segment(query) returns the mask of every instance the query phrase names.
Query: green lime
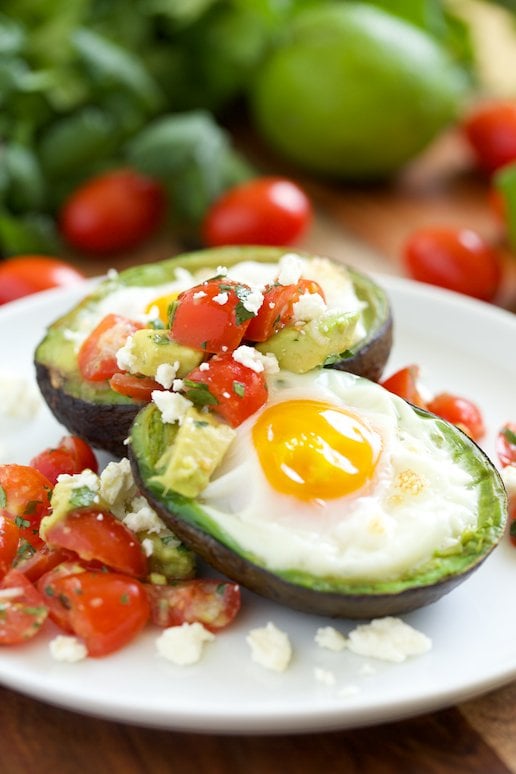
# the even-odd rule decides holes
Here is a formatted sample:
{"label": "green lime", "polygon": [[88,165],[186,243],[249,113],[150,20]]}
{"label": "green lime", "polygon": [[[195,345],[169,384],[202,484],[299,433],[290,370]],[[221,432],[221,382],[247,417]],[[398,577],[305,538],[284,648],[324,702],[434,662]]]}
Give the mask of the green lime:
{"label": "green lime", "polygon": [[436,42],[422,31],[372,6],[346,3],[326,5],[300,13],[293,25],[288,40],[271,54],[258,75],[251,94],[251,107],[258,129],[271,146],[301,167],[314,172],[341,178],[368,179],[385,176],[395,171],[424,148],[435,135],[454,119],[467,89],[466,75]]}

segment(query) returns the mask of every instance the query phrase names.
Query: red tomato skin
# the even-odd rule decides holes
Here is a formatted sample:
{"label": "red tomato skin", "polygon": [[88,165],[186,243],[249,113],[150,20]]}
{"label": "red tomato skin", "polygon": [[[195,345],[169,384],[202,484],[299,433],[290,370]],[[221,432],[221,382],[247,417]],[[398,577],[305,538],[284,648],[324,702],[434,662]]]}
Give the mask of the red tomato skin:
{"label": "red tomato skin", "polygon": [[85,572],[86,568],[78,561],[70,560],[65,560],[50,568],[39,577],[35,583],[37,589],[42,596],[49,611],[49,617],[65,632],[72,634],[73,630],[70,620],[70,609],[65,600],[59,597],[59,590],[55,584],[60,579],[71,575]]}
{"label": "red tomato skin", "polygon": [[47,527],[44,537],[50,547],[72,551],[79,556],[81,560],[88,562],[93,560],[126,574],[136,577],[146,577],[148,570],[147,558],[137,537],[110,512],[93,508],[83,508],[68,513],[63,518]]}
{"label": "red tomato skin", "polygon": [[20,595],[12,599],[0,598],[0,609],[2,613],[0,617],[0,645],[10,645],[23,643],[34,637],[41,629],[48,616],[48,609],[41,595],[25,576],[12,568],[0,583],[0,590],[21,589]]}
{"label": "red tomato skin", "polygon": [[57,578],[53,583],[53,591],[60,603],[67,612],[68,622],[73,632],[84,641],[89,655],[93,657],[102,657],[120,649],[132,641],[148,622],[150,614],[150,606],[144,586],[138,580],[116,573],[107,573],[86,571]]}
{"label": "red tomato skin", "polygon": [[516,465],[516,441],[509,437],[510,434],[516,437],[516,423],[508,422],[501,429],[497,435],[495,446],[497,455],[501,465],[503,467],[510,465]]}
{"label": "red tomato skin", "polygon": [[150,402],[153,390],[162,390],[164,387],[150,377],[141,377],[131,374],[118,372],[114,374],[109,381],[111,389],[118,393],[137,401],[146,402]]}
{"label": "red tomato skin", "polygon": [[460,428],[475,441],[480,440],[485,433],[485,429],[482,414],[478,406],[468,399],[448,393],[442,393],[435,396],[427,405],[428,410]]}
{"label": "red tomato skin", "polygon": [[292,321],[294,314],[294,305],[306,291],[313,294],[318,293],[325,300],[324,293],[318,283],[312,280],[300,279],[298,283],[284,286],[276,284],[270,285],[264,292],[264,301],[257,314],[250,322],[245,335],[246,339],[255,342],[261,342],[265,341]]}
{"label": "red tomato skin", "polygon": [[77,474],[88,468],[98,473],[98,462],[92,449],[87,443],[77,436],[67,436],[62,438],[57,447],[45,449],[31,460],[30,465],[40,471],[54,486],[59,475],[64,474],[72,475]]}
{"label": "red tomato skin", "polygon": [[195,579],[178,582],[173,585],[165,586],[146,584],[146,590],[151,604],[151,619],[154,624],[163,628],[190,623],[198,622],[204,625],[206,629],[215,632],[227,627],[235,618],[240,608],[241,602],[240,588],[237,583],[206,579]]}
{"label": "red tomato skin", "polygon": [[32,555],[25,557],[16,563],[15,569],[24,574],[27,579],[35,583],[45,574],[59,565],[65,562],[71,562],[79,560],[75,553],[64,549],[53,549],[43,543],[42,547],[35,551]]}
{"label": "red tomato skin", "polygon": [[144,327],[142,323],[114,314],[107,314],[81,345],[77,357],[79,369],[84,379],[91,381],[103,381],[111,379],[114,374],[120,370],[117,363],[116,353],[126,342],[128,337]]}
{"label": "red tomato skin", "polygon": [[492,301],[498,291],[502,276],[501,261],[496,251],[490,247],[480,235],[470,228],[421,228],[411,234],[404,246],[404,259],[407,271],[413,279],[460,293],[485,301]]}
{"label": "red tomato skin", "polygon": [[85,276],[71,265],[57,258],[40,255],[21,255],[4,260],[0,265],[0,305],[41,291],[56,287],[68,287],[83,281]]}
{"label": "red tomato skin", "polygon": [[14,561],[17,553],[19,540],[19,528],[15,523],[8,515],[6,511],[0,510],[0,579],[4,577],[12,567]]}
{"label": "red tomato skin", "polygon": [[312,208],[310,200],[303,190],[293,181],[278,177],[263,177],[248,181],[229,190],[213,203],[206,213],[201,229],[203,241],[208,246],[221,246],[231,244],[283,245],[292,244],[298,240],[308,227],[312,219]]}
{"label": "red tomato skin", "polygon": [[[212,357],[209,361],[209,370],[194,369],[186,378],[186,397],[189,393],[188,381],[205,385],[217,403],[210,405],[210,409],[219,415],[233,427],[236,427],[261,407],[267,400],[268,392],[265,378],[263,373],[258,373],[234,360],[230,353]],[[244,394],[240,396],[235,390],[236,383],[242,385]]]}
{"label": "red tomato skin", "polygon": [[165,209],[165,195],[162,186],[156,181],[129,169],[120,169],[92,178],[77,189],[64,204],[59,215],[60,229],[65,239],[74,247],[80,250],[101,255],[135,247],[149,237],[158,227],[164,215]]}
{"label": "red tomato skin", "polygon": [[[171,337],[181,344],[209,353],[215,354],[236,349],[242,341],[250,322],[251,316],[239,323],[238,312],[241,307],[241,302],[237,294],[238,287],[250,290],[248,286],[224,278],[210,280],[180,293],[171,324]],[[227,301],[222,304],[212,300],[221,294],[227,294]],[[198,297],[200,293],[206,294]]]}
{"label": "red tomato skin", "polygon": [[475,155],[476,162],[481,169],[490,174],[506,164],[516,160],[516,101],[493,101],[478,107],[467,116],[462,125],[463,131]]}
{"label": "red tomato skin", "polygon": [[29,466],[14,464],[0,465],[0,487],[4,490],[6,497],[6,505],[5,510],[20,528],[20,539],[26,540],[35,548],[39,548],[43,542],[39,536],[39,526],[42,518],[50,512],[50,496],[52,489],[52,483],[37,470]]}
{"label": "red tomato skin", "polygon": [[74,460],[77,472],[79,473],[86,469],[90,469],[94,472],[98,473],[99,467],[97,459],[93,450],[87,442],[78,436],[69,435],[62,438],[59,443],[59,448],[64,449],[71,454]]}
{"label": "red tomato skin", "polygon": [[420,394],[418,387],[419,373],[419,366],[415,365],[410,365],[399,370],[380,383],[382,387],[404,399],[416,406],[422,408],[426,408],[426,403]]}

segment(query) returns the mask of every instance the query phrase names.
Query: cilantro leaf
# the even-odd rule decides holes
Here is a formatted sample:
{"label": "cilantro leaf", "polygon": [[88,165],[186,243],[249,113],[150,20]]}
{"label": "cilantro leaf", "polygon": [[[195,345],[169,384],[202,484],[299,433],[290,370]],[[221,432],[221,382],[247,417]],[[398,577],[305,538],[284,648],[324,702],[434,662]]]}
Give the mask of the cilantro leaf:
{"label": "cilantro leaf", "polygon": [[219,402],[216,397],[212,395],[207,384],[185,379],[183,382],[184,392],[185,396],[196,406],[201,406],[217,405]]}
{"label": "cilantro leaf", "polygon": [[233,383],[233,390],[235,394],[242,398],[245,394],[245,385],[241,382],[234,380]]}
{"label": "cilantro leaf", "polygon": [[7,496],[6,492],[4,488],[0,486],[0,508],[5,508],[7,504]]}
{"label": "cilantro leaf", "polygon": [[514,445],[516,445],[516,432],[507,427],[502,432],[502,434],[509,444]]}
{"label": "cilantro leaf", "polygon": [[72,507],[76,508],[89,506],[95,503],[98,494],[93,490],[86,486],[82,486],[74,489],[70,498],[69,502]]}

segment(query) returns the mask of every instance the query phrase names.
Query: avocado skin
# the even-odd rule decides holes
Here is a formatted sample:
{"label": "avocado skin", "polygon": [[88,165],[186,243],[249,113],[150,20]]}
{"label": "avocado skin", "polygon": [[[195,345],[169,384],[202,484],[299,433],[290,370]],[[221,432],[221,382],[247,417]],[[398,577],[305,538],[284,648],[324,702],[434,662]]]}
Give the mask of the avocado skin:
{"label": "avocado skin", "polygon": [[348,358],[341,358],[331,365],[326,367],[353,373],[358,376],[377,382],[381,377],[392,347],[393,339],[393,319],[390,313],[388,317],[369,340],[361,345],[353,355]]}

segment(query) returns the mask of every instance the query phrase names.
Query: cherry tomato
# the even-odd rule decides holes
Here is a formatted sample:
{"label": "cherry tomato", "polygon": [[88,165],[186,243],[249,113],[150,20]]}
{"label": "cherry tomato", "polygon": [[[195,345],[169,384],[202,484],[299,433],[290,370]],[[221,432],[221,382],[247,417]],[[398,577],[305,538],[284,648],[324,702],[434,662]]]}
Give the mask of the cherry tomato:
{"label": "cherry tomato", "polygon": [[418,386],[419,378],[419,367],[416,365],[410,365],[397,371],[385,380],[381,382],[381,386],[418,407],[426,408],[426,403],[420,394]]}
{"label": "cherry tomato", "polygon": [[137,537],[120,521],[108,511],[95,508],[83,508],[68,513],[62,518],[46,527],[44,537],[50,548],[60,548],[75,552],[83,561],[95,560],[123,573],[137,577],[143,577],[147,574],[148,566],[147,558]]}
{"label": "cherry tomato", "polygon": [[128,337],[136,331],[145,327],[141,323],[116,314],[107,314],[101,321],[82,344],[77,356],[79,369],[84,379],[92,381],[103,381],[109,379],[120,370],[117,364],[116,352],[126,343]]}
{"label": "cherry tomato", "polygon": [[251,287],[223,278],[215,278],[180,293],[171,324],[171,334],[173,339],[182,344],[210,353],[218,353],[236,349],[242,340],[250,321],[256,315],[245,307],[246,299],[251,291]]}
{"label": "cherry tomato", "polygon": [[50,512],[50,496],[52,489],[52,485],[48,479],[37,470],[29,466],[13,464],[0,465],[0,504],[15,522],[20,531],[20,539],[28,541],[35,549],[42,545],[42,541],[39,535],[39,526],[42,518]]}
{"label": "cherry tomato", "polygon": [[78,558],[72,551],[58,548],[54,549],[44,544],[40,548],[36,550],[29,556],[24,557],[20,560],[16,562],[15,567],[19,572],[23,573],[28,580],[35,583],[45,574],[62,563],[74,561]]}
{"label": "cherry tomato", "polygon": [[474,440],[478,440],[483,437],[485,430],[483,419],[481,412],[477,405],[468,399],[448,393],[442,393],[435,396],[427,405],[428,410],[460,428]]}
{"label": "cherry tomato", "polygon": [[265,341],[292,321],[294,314],[294,305],[305,292],[320,294],[324,300],[324,293],[316,281],[301,279],[297,284],[285,285],[273,284],[264,289],[264,300],[256,316],[250,322],[245,335],[246,339],[255,342],[261,342]]}
{"label": "cherry tomato", "polygon": [[86,568],[80,562],[72,560],[67,560],[50,568],[37,579],[36,584],[36,588],[42,596],[49,612],[50,619],[66,632],[72,635],[73,629],[70,620],[69,608],[66,604],[66,600],[61,599],[59,595],[59,591],[55,584],[58,580],[71,575],[85,572]]}
{"label": "cherry tomato", "polygon": [[210,409],[217,413],[232,426],[236,427],[257,410],[266,402],[268,393],[264,373],[258,373],[234,360],[230,353],[212,357],[208,362],[209,366],[208,370],[195,369],[188,375],[184,382],[186,396],[195,403],[199,405],[208,405]]}
{"label": "cherry tomato", "polygon": [[61,231],[66,240],[76,249],[102,254],[135,247],[151,235],[161,222],[165,209],[165,196],[162,186],[156,181],[129,169],[120,169],[103,174],[88,181],[74,192],[62,207],[59,217]]}
{"label": "cherry tomato", "polygon": [[0,645],[7,645],[23,643],[32,638],[39,632],[48,615],[48,609],[41,595],[24,575],[13,568],[6,575],[0,583]]}
{"label": "cherry tomato", "polygon": [[6,511],[0,509],[0,578],[4,577],[11,568],[16,557],[19,540],[19,528],[12,519],[8,515]]}
{"label": "cherry tomato", "polygon": [[67,287],[83,281],[85,276],[69,264],[56,258],[38,255],[24,255],[7,259],[0,263],[0,305],[34,293],[56,287]]}
{"label": "cherry tomato", "polygon": [[179,582],[170,586],[147,584],[146,588],[151,606],[151,619],[154,624],[163,628],[197,622],[202,623],[209,631],[216,631],[225,627],[232,622],[239,610],[241,601],[239,587],[236,583],[213,580],[196,579]]}
{"label": "cherry tomato", "polygon": [[208,246],[218,246],[229,244],[288,245],[298,240],[308,226],[312,218],[312,208],[309,198],[297,184],[289,180],[277,177],[263,177],[248,181],[229,190],[213,203],[207,212],[202,225],[202,235],[204,243]]}
{"label": "cherry tomato", "polygon": [[30,465],[40,471],[54,486],[59,475],[64,474],[72,475],[79,473],[88,468],[98,473],[98,463],[92,449],[87,443],[77,436],[64,436],[56,448],[47,448],[31,460]]}
{"label": "cherry tomato", "polygon": [[501,466],[504,467],[516,464],[516,423],[506,423],[499,432],[496,439],[496,450]]}
{"label": "cherry tomato", "polygon": [[144,586],[137,580],[118,573],[84,571],[57,578],[46,589],[63,609],[63,614],[71,630],[83,640],[89,655],[95,657],[101,657],[120,649],[130,642],[139,633],[149,620],[150,606]]}
{"label": "cherry tomato", "polygon": [[468,228],[423,228],[416,231],[410,236],[404,247],[404,257],[407,270],[414,279],[451,290],[486,301],[491,301],[497,293],[500,284],[502,272],[500,259],[495,250],[491,248],[479,234]]}
{"label": "cherry tomato", "polygon": [[463,123],[463,131],[473,150],[478,165],[489,174],[510,162],[516,160],[516,101],[494,101],[480,106],[473,110],[466,118]]}
{"label": "cherry tomato", "polygon": [[122,373],[118,372],[113,375],[109,381],[111,389],[120,394],[138,401],[146,402],[150,402],[153,390],[163,390],[163,386],[151,378],[127,373]]}

